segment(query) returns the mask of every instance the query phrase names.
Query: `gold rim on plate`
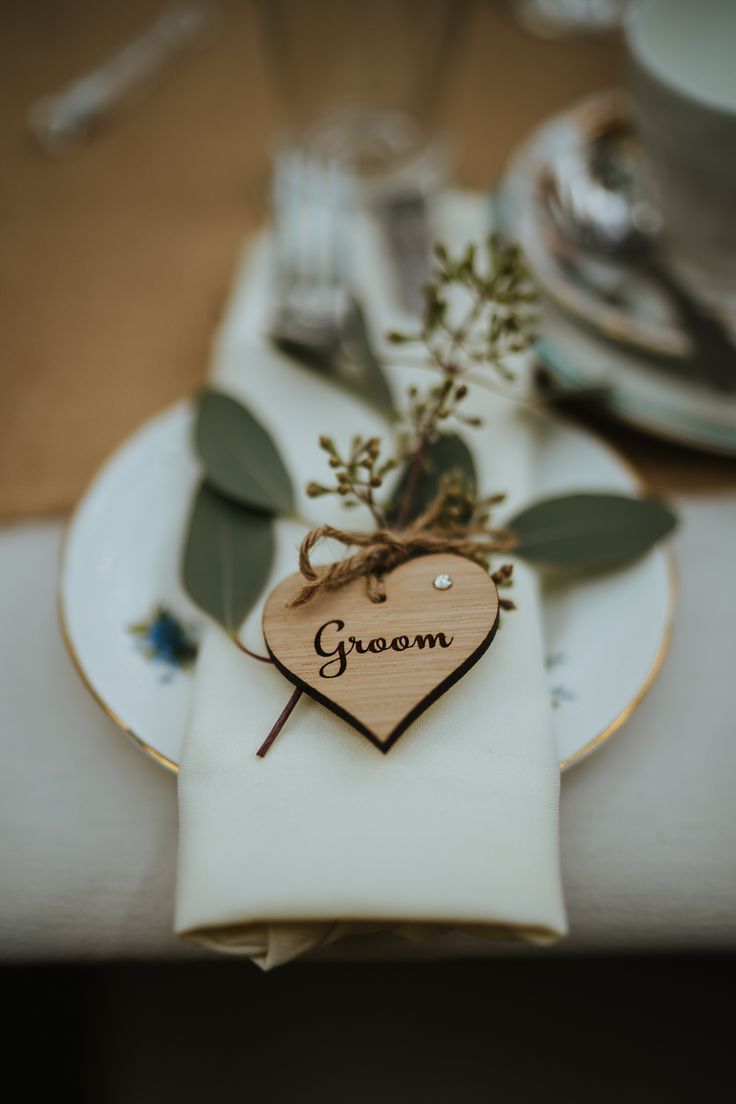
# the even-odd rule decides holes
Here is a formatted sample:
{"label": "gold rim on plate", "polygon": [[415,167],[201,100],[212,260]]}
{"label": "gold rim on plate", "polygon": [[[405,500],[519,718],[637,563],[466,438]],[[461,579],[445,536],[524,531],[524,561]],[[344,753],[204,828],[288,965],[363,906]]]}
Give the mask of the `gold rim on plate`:
{"label": "gold rim on plate", "polygon": [[[132,740],[134,744],[155,762],[175,774],[179,772],[179,764],[156,749],[130,727],[108,704],[93,685],[76,650],[68,629],[61,586],[61,581],[67,548],[67,537],[81,504],[109,461],[148,423],[165,413],[166,408],[149,418],[126,438],[98,468],[85,488],[65,525],[61,545],[59,564],[59,580],[57,584],[57,612],[61,635],[73,665],[82,683],[92,698],[108,717]],[[665,553],[668,578],[667,615],[661,639],[653,661],[640,687],[628,703],[606,727],[575,752],[559,761],[560,771],[564,772],[581,761],[603,744],[628,721],[646,696],[659,675],[669,650],[672,634],[677,593],[677,575],[674,557],[670,550]],[[572,428],[594,441],[597,446],[605,449],[617,465],[633,482],[637,490],[645,494],[648,488],[638,471],[613,445],[576,424]]]}

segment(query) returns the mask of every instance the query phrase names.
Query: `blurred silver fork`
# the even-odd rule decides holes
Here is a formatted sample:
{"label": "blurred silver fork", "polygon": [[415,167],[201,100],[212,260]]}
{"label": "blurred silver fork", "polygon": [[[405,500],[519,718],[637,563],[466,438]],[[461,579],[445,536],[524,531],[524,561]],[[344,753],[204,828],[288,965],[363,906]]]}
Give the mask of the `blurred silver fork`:
{"label": "blurred silver fork", "polygon": [[277,312],[271,333],[277,342],[315,360],[329,360],[340,346],[351,303],[348,285],[350,217],[354,193],[353,181],[347,171],[335,161],[292,149],[277,155],[274,176],[274,245]]}

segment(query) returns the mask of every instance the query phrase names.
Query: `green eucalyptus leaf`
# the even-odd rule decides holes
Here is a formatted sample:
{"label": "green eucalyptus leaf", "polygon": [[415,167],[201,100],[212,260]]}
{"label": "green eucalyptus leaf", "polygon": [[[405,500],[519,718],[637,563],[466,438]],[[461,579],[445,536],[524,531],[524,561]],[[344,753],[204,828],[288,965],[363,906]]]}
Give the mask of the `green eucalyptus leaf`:
{"label": "green eucalyptus leaf", "polygon": [[577,493],[541,500],[524,509],[504,524],[517,538],[516,554],[533,563],[570,568],[591,568],[606,567],[632,560],[642,555],[673,530],[677,523],[676,516],[665,503],[652,498],[640,498],[610,493]]}
{"label": "green eucalyptus leaf", "polygon": [[355,360],[358,368],[358,377],[355,384],[355,391],[382,414],[389,414],[393,409],[393,398],[379,359],[372,346],[363,309],[357,301],[353,300],[345,322],[344,339],[348,354]]}
{"label": "green eucalyptus leaf", "polygon": [[259,597],[268,578],[274,551],[273,519],[270,515],[245,508],[222,496],[204,482],[199,487],[194,500],[184,552],[182,570],[184,585],[195,603],[233,635]]}
{"label": "green eucalyptus leaf", "polygon": [[[444,475],[455,473],[459,474],[468,493],[475,497],[477,480],[475,465],[471,452],[461,437],[456,434],[442,435],[428,446],[424,455],[424,461],[412,493],[410,509],[404,521],[411,521],[420,515],[434,500],[438,492],[441,479]],[[388,511],[389,521],[395,521],[401,510],[401,506],[409,484],[411,465],[410,460],[404,468],[393,494]]]}
{"label": "green eucalyptus leaf", "polygon": [[293,491],[289,474],[270,435],[245,407],[225,394],[210,390],[203,393],[199,400],[195,433],[196,448],[205,468],[207,481],[220,493],[248,507],[269,513],[289,515],[294,511]]}

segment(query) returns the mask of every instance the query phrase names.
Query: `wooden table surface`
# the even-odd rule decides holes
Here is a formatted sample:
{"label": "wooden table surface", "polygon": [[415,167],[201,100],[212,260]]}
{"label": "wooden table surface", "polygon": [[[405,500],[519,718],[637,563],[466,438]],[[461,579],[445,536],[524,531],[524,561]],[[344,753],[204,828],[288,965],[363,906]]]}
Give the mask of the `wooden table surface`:
{"label": "wooden table surface", "polygon": [[[46,0],[32,5],[5,5],[0,12],[0,60],[5,86],[0,102],[0,139],[5,157],[0,183],[2,323],[0,327],[0,518],[68,510],[101,460],[147,416],[195,388],[205,377],[209,342],[224,303],[235,260],[245,235],[263,220],[268,177],[268,146],[280,120],[249,0],[223,0],[224,32],[212,47],[175,66],[141,103],[134,104],[69,159],[51,161],[36,150],[24,126],[28,106],[96,63],[151,20],[162,6],[155,0]],[[553,43],[531,37],[512,21],[505,3],[476,3],[440,113],[442,126],[456,133],[460,150],[456,178],[463,184],[485,189],[497,178],[510,151],[537,121],[586,92],[622,81],[621,46],[613,39],[574,39]],[[662,444],[600,421],[599,428],[660,488],[693,490],[736,485],[736,464]]]}

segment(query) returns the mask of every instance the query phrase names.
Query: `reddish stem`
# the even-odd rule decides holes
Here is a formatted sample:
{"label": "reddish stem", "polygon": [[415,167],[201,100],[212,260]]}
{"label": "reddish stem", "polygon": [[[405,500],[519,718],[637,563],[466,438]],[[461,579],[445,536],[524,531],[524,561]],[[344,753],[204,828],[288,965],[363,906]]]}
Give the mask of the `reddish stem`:
{"label": "reddish stem", "polygon": [[431,428],[435,423],[436,416],[439,412],[452,386],[452,381],[448,378],[436,399],[430,416],[425,424],[425,429],[421,432],[413,455],[408,477],[406,488],[395,523],[395,528],[400,531],[408,523],[413,498],[431,433]]}
{"label": "reddish stem", "polygon": [[[257,752],[257,756],[263,758],[267,753],[302,695],[302,689],[296,688],[265,740]],[[251,650],[237,638],[233,637],[234,642],[240,650],[250,657],[264,663],[272,664],[273,660],[269,657],[259,655]]]}
{"label": "reddish stem", "polygon": [[251,650],[236,637],[233,637],[234,642],[240,650],[250,657],[262,662],[271,664],[273,661],[268,657],[259,655]]}
{"label": "reddish stem", "polygon": [[256,753],[258,757],[264,758],[267,753],[297,704],[303,692],[298,686],[293,692],[286,705],[263,743]]}
{"label": "reddish stem", "polygon": [[423,442],[414,454],[408,475],[406,487],[395,523],[395,528],[400,531],[408,523],[414,493],[421,470],[424,452]]}

